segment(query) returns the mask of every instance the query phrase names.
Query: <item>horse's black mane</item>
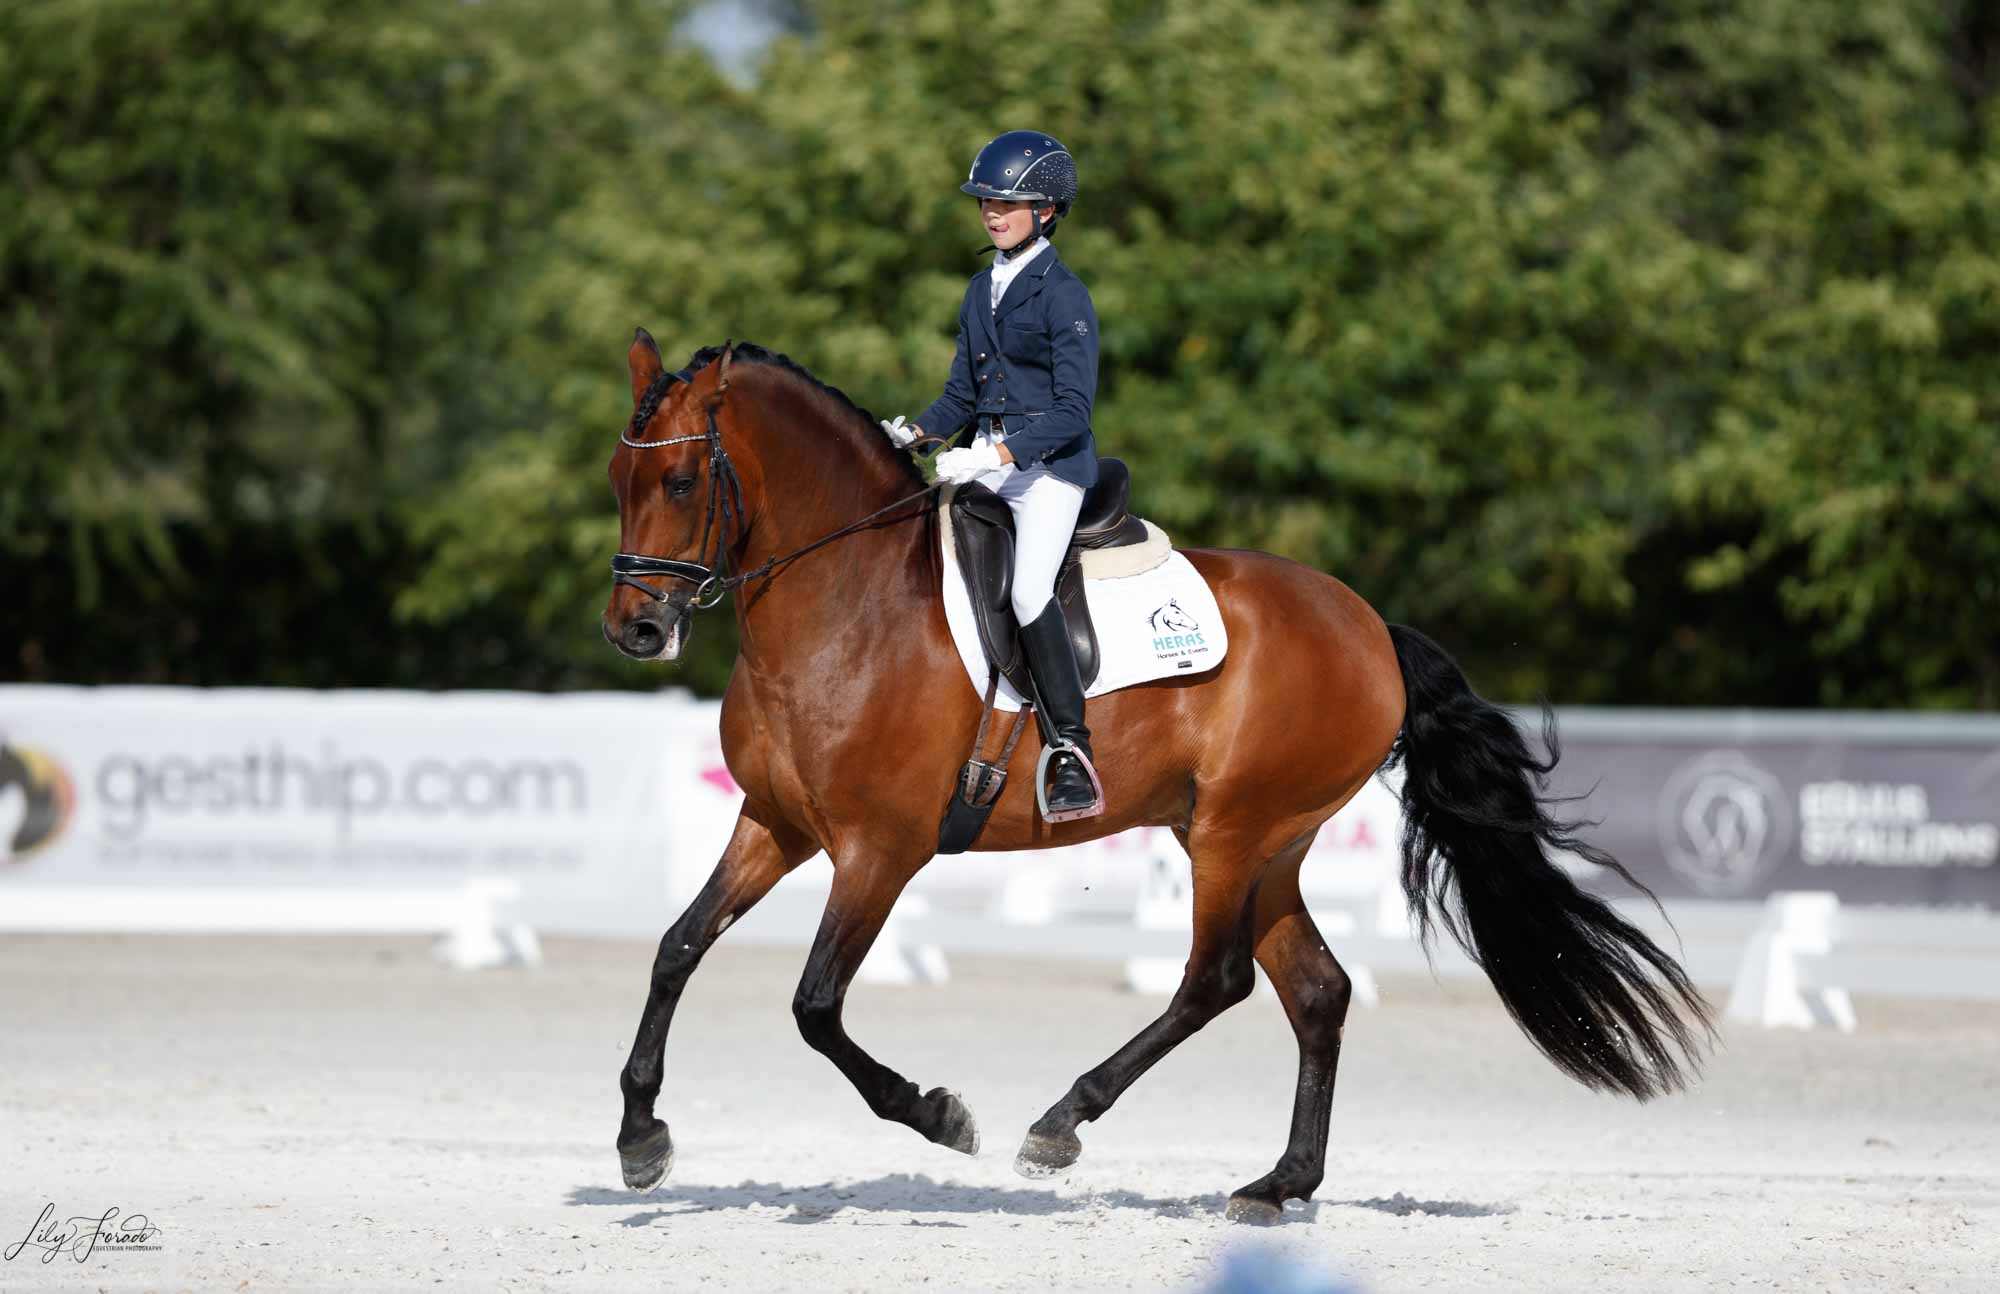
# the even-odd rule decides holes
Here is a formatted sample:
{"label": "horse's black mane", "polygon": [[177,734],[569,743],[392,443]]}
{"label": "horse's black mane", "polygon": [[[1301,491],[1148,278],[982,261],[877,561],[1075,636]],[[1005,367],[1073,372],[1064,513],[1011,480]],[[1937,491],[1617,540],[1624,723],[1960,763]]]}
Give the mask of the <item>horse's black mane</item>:
{"label": "horse's black mane", "polygon": [[[768,350],[754,343],[737,341],[731,345],[732,363],[748,362],[776,368],[796,376],[818,391],[832,397],[866,424],[869,437],[903,466],[916,484],[925,484],[923,476],[909,453],[895,449],[881,432],[875,414],[857,404],[842,391],[821,381],[808,370],[786,355]],[[710,365],[723,354],[723,346],[708,346],[694,352],[685,369],[691,375]]]}

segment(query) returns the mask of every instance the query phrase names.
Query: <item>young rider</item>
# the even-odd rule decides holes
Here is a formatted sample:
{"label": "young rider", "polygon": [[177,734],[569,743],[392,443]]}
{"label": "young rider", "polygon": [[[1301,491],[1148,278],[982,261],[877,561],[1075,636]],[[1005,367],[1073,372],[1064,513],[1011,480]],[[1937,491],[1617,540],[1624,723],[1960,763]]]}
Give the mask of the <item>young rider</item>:
{"label": "young rider", "polygon": [[928,433],[952,439],[970,422],[975,434],[970,446],[946,450],[935,459],[939,481],[977,481],[998,493],[1010,506],[1016,525],[1012,599],[1051,755],[1044,792],[1050,821],[1102,813],[1093,772],[1081,677],[1053,589],[1087,489],[1097,482],[1097,460],[1090,424],[1098,361],[1097,323],[1088,291],[1057,255],[1050,236],[1077,196],[1077,173],[1072,157],[1054,138],[1034,130],[1000,134],[980,150],[961,189],[979,200],[980,218],[997,254],[993,265],[972,278],[959,315],[956,355],[943,393],[908,426],[901,417],[882,426],[900,446]]}

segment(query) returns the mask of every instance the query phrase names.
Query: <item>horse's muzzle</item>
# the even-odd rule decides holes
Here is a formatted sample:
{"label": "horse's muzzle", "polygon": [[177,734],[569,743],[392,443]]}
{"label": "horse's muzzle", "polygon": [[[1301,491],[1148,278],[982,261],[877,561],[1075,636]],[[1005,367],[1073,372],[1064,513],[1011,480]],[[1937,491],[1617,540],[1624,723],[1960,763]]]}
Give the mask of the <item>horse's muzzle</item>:
{"label": "horse's muzzle", "polygon": [[604,635],[623,655],[636,660],[676,660],[687,640],[691,617],[685,609],[663,604],[634,616],[615,632],[608,617],[604,623]]}

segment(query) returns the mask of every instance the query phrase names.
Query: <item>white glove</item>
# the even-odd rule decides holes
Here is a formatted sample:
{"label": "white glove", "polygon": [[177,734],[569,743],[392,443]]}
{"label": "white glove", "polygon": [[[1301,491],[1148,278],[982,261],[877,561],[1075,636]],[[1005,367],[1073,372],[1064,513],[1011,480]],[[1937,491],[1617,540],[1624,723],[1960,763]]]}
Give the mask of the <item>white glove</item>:
{"label": "white glove", "polygon": [[900,415],[893,420],[881,420],[880,425],[895,446],[900,449],[907,449],[917,440],[921,433],[920,429],[913,425],[905,426],[905,417]]}
{"label": "white glove", "polygon": [[1002,464],[997,447],[983,442],[968,447],[947,450],[936,457],[937,479],[942,482],[961,483],[971,480],[982,473],[999,468]]}

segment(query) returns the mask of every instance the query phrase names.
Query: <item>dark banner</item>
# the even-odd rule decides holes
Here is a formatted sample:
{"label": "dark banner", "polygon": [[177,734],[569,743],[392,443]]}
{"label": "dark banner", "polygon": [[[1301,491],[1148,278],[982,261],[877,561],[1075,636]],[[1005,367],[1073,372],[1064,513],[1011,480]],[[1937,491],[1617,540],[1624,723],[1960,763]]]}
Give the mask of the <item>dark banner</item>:
{"label": "dark banner", "polygon": [[[1708,720],[1683,712],[1648,722],[1649,712],[1582,711],[1561,716],[1562,757],[1550,789],[1580,799],[1567,815],[1600,820],[1585,836],[1614,855],[1662,898],[1754,899],[1782,890],[1829,890],[1847,902],[2000,907],[2000,722],[1979,718],[1718,715]],[[1607,880],[1595,888],[1614,893],[1618,886]]]}

